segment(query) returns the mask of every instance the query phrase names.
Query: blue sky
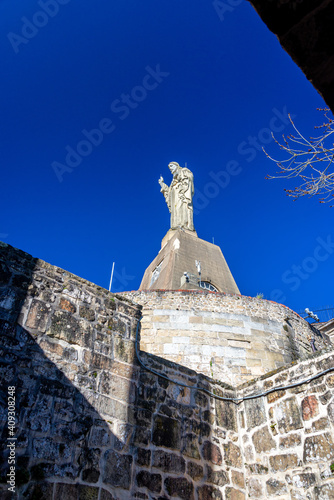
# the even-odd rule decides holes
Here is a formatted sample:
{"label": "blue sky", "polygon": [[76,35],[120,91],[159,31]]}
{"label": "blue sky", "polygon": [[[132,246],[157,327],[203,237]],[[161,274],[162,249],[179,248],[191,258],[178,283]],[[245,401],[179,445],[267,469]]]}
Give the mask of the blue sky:
{"label": "blue sky", "polygon": [[199,237],[220,245],[242,294],[252,296],[262,292],[265,298],[279,301],[297,310],[333,304],[330,282],[334,266],[333,209],[312,199],[290,200],[282,190],[295,184],[282,180],[264,180],[277,169],[260,150],[263,145],[275,152],[268,131],[275,130],[278,138],[291,131],[286,115],[291,112],[298,127],[307,135],[312,135],[314,125],[323,122],[316,108],[325,106],[323,100],[266,27],[246,0],[235,2],[229,10],[217,12],[213,3],[202,0],[176,1],[88,0],[1,0],[0,5],[0,55],[2,63],[1,96],[0,157],[2,172],[0,239],[108,289],[111,267],[115,261],[114,291],[137,289],[145,269],[159,251],[161,240],[169,228],[169,214],[158,184],[160,174],[168,184],[171,176],[167,166],[171,160],[188,165],[195,175],[195,227]]}

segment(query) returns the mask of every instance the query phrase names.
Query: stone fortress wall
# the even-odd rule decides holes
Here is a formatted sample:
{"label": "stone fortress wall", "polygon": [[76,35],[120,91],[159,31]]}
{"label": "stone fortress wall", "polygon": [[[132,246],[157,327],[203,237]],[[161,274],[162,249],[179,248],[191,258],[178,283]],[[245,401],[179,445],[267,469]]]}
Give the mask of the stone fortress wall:
{"label": "stone fortress wall", "polygon": [[[292,500],[316,499],[327,500],[334,496],[334,476],[330,468],[334,461],[334,402],[333,397],[334,371],[326,373],[308,383],[300,384],[306,378],[334,368],[334,352],[326,350],[235,388],[227,386],[193,370],[149,353],[141,352],[141,357],[146,366],[168,378],[163,378],[149,371],[137,362],[134,339],[142,307],[56,267],[3,244],[0,248],[0,341],[1,438],[0,495],[2,499],[77,500],[213,500],[244,500],[248,498]],[[12,452],[7,446],[8,428],[7,401],[8,387],[15,388],[15,438],[15,495],[8,491],[8,460]],[[299,385],[237,404],[216,397],[245,397],[293,383]],[[209,390],[215,397],[195,388],[182,387],[175,382]]]}
{"label": "stone fortress wall", "polygon": [[161,291],[145,291],[125,292],[120,295],[142,305],[141,349],[145,351],[188,367],[206,375],[232,385],[238,385],[277,368],[284,366],[297,359],[303,359],[312,352],[309,338],[314,338],[318,351],[331,343],[328,336],[322,335],[292,310],[280,304],[266,300],[243,296],[203,291]]}

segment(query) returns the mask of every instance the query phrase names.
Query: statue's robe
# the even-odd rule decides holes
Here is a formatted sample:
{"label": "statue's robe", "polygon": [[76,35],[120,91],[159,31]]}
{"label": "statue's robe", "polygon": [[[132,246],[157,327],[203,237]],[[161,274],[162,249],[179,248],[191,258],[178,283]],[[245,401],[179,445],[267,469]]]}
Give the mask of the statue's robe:
{"label": "statue's robe", "polygon": [[179,227],[194,231],[193,216],[193,207],[192,200],[194,193],[193,173],[187,168],[177,167],[176,173],[174,173],[172,182],[168,190],[168,196],[166,200],[171,214],[171,228],[173,229]]}

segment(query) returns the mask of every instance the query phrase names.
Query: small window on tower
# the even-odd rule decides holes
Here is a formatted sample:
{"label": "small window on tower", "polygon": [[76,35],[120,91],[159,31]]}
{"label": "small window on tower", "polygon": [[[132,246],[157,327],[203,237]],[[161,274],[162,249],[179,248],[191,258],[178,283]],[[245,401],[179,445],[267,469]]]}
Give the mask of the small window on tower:
{"label": "small window on tower", "polygon": [[198,283],[201,288],[211,291],[218,292],[218,289],[213,285],[210,282],[206,281],[199,281]]}

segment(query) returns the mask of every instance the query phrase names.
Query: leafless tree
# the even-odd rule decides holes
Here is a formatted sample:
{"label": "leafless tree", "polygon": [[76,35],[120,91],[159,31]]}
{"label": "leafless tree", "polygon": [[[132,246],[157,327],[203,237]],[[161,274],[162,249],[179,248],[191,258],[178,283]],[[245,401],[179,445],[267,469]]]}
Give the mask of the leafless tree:
{"label": "leafless tree", "polygon": [[320,196],[319,203],[326,203],[333,200],[334,194],[334,146],[332,134],[334,134],[334,120],[329,115],[330,109],[317,109],[323,112],[325,120],[323,124],[319,126],[315,126],[315,129],[320,129],[321,133],[318,137],[313,137],[306,139],[303,135],[296,127],[290,115],[289,116],[290,121],[295,131],[295,135],[282,136],[282,144],[272,135],[275,142],[284,153],[287,153],[287,158],[282,160],[276,160],[263,149],[268,158],[275,162],[279,169],[276,176],[267,175],[266,179],[283,178],[291,178],[298,177],[302,179],[302,184],[292,189],[284,189],[287,195],[295,200],[303,196]]}

